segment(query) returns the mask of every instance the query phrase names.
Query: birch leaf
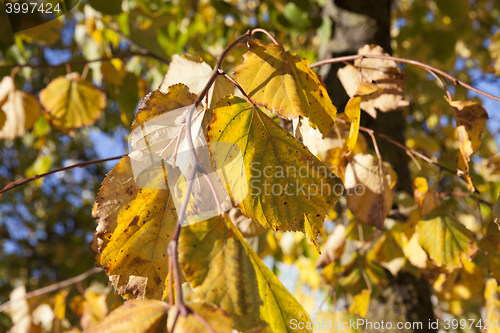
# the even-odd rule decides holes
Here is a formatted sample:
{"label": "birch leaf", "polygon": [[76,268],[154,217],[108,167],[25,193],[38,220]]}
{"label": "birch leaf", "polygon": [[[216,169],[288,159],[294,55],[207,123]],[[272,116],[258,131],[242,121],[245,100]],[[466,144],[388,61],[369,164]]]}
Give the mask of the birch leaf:
{"label": "birch leaf", "polygon": [[244,55],[245,61],[235,68],[234,77],[253,102],[286,119],[291,120],[301,116],[308,118],[312,127],[319,129],[323,136],[331,132],[336,115],[336,109],[327,93],[326,88],[320,77],[309,68],[309,61],[301,58],[294,52],[284,50],[282,46],[271,44],[267,45],[257,39],[248,41],[249,51]]}
{"label": "birch leaf", "polygon": [[34,125],[40,113],[40,107],[33,95],[24,92],[16,89],[14,85],[14,82],[10,76],[5,76],[0,83],[0,139],[13,139],[21,136],[30,128]]}
{"label": "birch leaf", "polygon": [[[229,142],[239,146],[243,155],[246,177],[242,177],[239,169],[227,175],[231,189],[241,188],[248,183],[248,194],[238,205],[245,216],[259,221],[264,227],[275,230],[304,232],[319,250],[317,237],[327,213],[332,210],[343,190],[342,181],[325,166],[301,143],[268,117],[258,108],[239,98],[227,97],[220,102],[214,112],[214,119],[208,130],[208,137],[210,144],[218,142]],[[216,169],[223,164],[228,155],[221,151],[216,152],[212,151],[212,155]]]}
{"label": "birch leaf", "polygon": [[416,230],[419,236],[419,243],[435,264],[440,267],[445,265],[448,270],[464,267],[460,255],[465,254],[469,259],[474,255],[477,250],[474,235],[452,216],[448,211],[443,208],[437,208],[429,214],[425,216],[423,220],[418,223]]}
{"label": "birch leaf", "polygon": [[269,270],[253,250],[227,216],[218,216],[206,221],[190,225],[182,228],[179,246],[180,262],[188,281],[195,290],[195,296],[207,303],[219,306],[231,316],[235,324],[235,329],[242,332],[311,332],[311,330],[294,330],[289,326],[291,318],[304,322],[311,320],[309,316],[302,307],[284,287],[273,272]]}
{"label": "birch leaf", "polygon": [[39,96],[41,104],[47,112],[44,115],[54,129],[55,128],[66,134],[71,130],[94,124],[101,116],[102,112],[106,105],[106,95],[91,83],[83,80],[78,73],[70,73],[70,74],[56,78],[50,82],[46,88],[41,91]]}

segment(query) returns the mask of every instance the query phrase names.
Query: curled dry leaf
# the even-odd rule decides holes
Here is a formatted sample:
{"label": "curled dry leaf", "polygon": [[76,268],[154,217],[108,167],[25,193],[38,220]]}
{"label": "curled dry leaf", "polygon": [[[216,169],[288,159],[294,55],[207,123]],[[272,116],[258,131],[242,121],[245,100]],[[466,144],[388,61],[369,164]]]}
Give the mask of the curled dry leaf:
{"label": "curled dry leaf", "polygon": [[391,166],[386,162],[383,163],[382,170],[379,170],[379,163],[377,159],[371,155],[367,154],[356,154],[347,166],[345,176],[345,185],[347,202],[347,206],[355,216],[361,223],[382,229],[384,224],[385,219],[391,209],[393,196],[391,190],[394,186],[397,180],[397,176]]}
{"label": "curled dry leaf", "polygon": [[84,81],[77,72],[56,78],[50,82],[46,88],[41,91],[39,96],[41,104],[47,112],[44,115],[48,122],[55,128],[66,134],[71,130],[94,124],[101,116],[106,104],[106,98],[105,93],[101,91],[90,82]]}
{"label": "curled dry leaf", "polygon": [[287,51],[280,45],[272,44],[267,45],[257,39],[248,41],[249,51],[244,54],[245,61],[235,68],[234,77],[253,102],[286,119],[291,120],[301,116],[308,118],[312,127],[319,129],[323,136],[332,130],[336,114],[336,109],[332,102],[320,77],[309,68],[309,60],[301,59],[295,52]]}
{"label": "curled dry leaf", "polygon": [[374,84],[367,82],[362,82],[355,93],[350,99],[347,103],[345,109],[345,114],[351,123],[348,142],[347,143],[348,154],[353,150],[356,144],[358,137],[359,132],[361,111],[360,106],[363,97],[369,96],[382,90],[381,88]]}
{"label": "curled dry leaf", "polygon": [[[354,66],[349,65],[339,70],[337,75],[349,96],[353,97],[361,82],[358,67],[363,66],[361,71],[364,81],[374,83],[384,90],[371,95],[362,97],[361,108],[376,119],[376,109],[382,112],[388,112],[398,110],[408,106],[409,102],[404,99],[404,88],[405,86],[404,73],[397,65],[394,61],[378,59],[365,58],[361,60],[355,60]],[[358,54],[389,55],[379,46],[374,46],[366,45],[358,50]]]}
{"label": "curled dry leaf", "polygon": [[472,101],[452,101],[448,100],[449,104],[453,107],[455,119],[457,124],[457,133],[460,151],[458,161],[458,165],[459,169],[465,172],[465,179],[467,180],[470,191],[475,189],[469,174],[469,168],[470,156],[477,151],[481,145],[481,136],[486,122],[489,118],[487,113],[480,103]]}
{"label": "curled dry leaf", "polygon": [[[163,169],[154,169],[144,174],[148,179],[146,188],[137,184],[132,167],[131,158],[127,156],[122,159],[105,178],[98,195],[96,212],[98,225],[95,232],[94,250],[98,253],[98,265],[103,267],[118,293],[127,298],[146,298],[162,299],[168,272],[167,247],[176,224],[177,216],[171,192]],[[144,128],[149,138],[161,138],[152,141],[144,148],[162,151],[172,149],[175,144],[175,135],[179,135],[181,125],[176,123],[165,126],[145,126],[146,122],[171,111],[192,105],[197,96],[190,93],[186,86],[180,84],[169,88],[167,95],[157,90],[145,98],[131,128]],[[133,143],[136,148],[141,138],[132,138]],[[169,172],[172,168],[169,163],[162,164]]]}
{"label": "curled dry leaf", "polygon": [[40,107],[33,95],[24,92],[16,89],[14,85],[14,82],[10,76],[5,76],[0,83],[0,139],[13,139],[22,136],[27,130],[33,126],[40,113]]}
{"label": "curled dry leaf", "polygon": [[324,246],[321,254],[316,263],[316,267],[323,267],[340,258],[343,252],[345,244],[346,238],[346,230],[345,226],[341,224],[337,224],[332,234],[330,234]]}
{"label": "curled dry leaf", "polygon": [[[199,57],[186,54],[181,56],[174,54],[170,63],[167,71],[159,88],[160,91],[165,92],[167,91],[169,86],[179,83],[182,83],[189,87],[190,93],[199,94],[203,90],[213,72],[212,68]],[[219,75],[207,94],[209,99],[208,104],[212,109],[219,100],[226,96],[234,93],[234,84],[224,77]]]}

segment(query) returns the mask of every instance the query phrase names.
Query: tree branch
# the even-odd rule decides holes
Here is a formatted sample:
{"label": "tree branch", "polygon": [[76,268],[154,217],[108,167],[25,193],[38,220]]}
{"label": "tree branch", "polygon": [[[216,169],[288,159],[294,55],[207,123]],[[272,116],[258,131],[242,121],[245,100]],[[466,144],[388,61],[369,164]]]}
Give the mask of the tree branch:
{"label": "tree branch", "polygon": [[30,64],[23,64],[25,65],[16,64],[0,66],[0,70],[11,70],[18,67],[21,68],[26,67],[42,69],[51,68],[59,68],[64,67],[68,64],[73,67],[84,66],[90,63],[102,61],[108,61],[114,59],[124,59],[129,58],[134,56],[149,57],[156,59],[161,62],[167,64],[167,61],[151,53],[131,52],[126,53],[118,54],[111,57],[103,57],[95,59],[87,60],[86,59],[80,60],[71,61],[63,63],[57,65],[43,64],[34,65]]}
{"label": "tree branch", "polygon": [[438,74],[450,80],[455,85],[459,85],[477,93],[485,96],[497,101],[500,101],[500,98],[489,94],[478,89],[460,80],[441,70],[434,67],[417,61],[385,55],[372,55],[366,54],[364,55],[356,55],[346,56],[328,59],[316,62],[310,65],[310,68],[318,67],[323,65],[341,62],[350,61],[358,59],[367,58],[379,59],[388,60],[392,60],[398,62],[409,64],[426,69],[427,70]]}
{"label": "tree branch", "polygon": [[127,155],[118,156],[109,158],[93,160],[79,163],[69,166],[53,170],[46,173],[40,174],[32,177],[26,178],[19,180],[13,182],[4,187],[0,192],[0,197],[4,193],[15,188],[37,179],[39,179],[52,174],[74,168],[79,167],[83,167],[94,164],[105,162],[122,158]]}
{"label": "tree branch", "polygon": [[10,300],[0,305],[0,313],[1,313],[11,306],[16,302],[23,300],[29,299],[35,297],[45,294],[64,288],[68,286],[82,281],[95,274],[103,271],[101,268],[95,267],[86,272],[72,278],[56,283],[52,285],[35,290],[31,292],[27,293],[21,297]]}

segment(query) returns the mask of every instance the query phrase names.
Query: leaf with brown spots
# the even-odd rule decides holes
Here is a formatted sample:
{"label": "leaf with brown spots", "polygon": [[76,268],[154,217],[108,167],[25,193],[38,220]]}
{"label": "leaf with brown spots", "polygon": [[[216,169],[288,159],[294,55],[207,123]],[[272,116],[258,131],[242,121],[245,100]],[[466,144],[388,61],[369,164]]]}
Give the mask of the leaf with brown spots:
{"label": "leaf with brown spots", "polygon": [[302,323],[310,320],[309,315],[284,287],[274,273],[268,269],[227,216],[228,215],[215,217],[206,221],[182,227],[179,245],[179,258],[187,280],[195,290],[195,296],[207,303],[219,306],[231,316],[235,324],[235,329],[242,332],[311,332],[311,330],[293,330],[289,324],[291,319],[295,319]]}
{"label": "leaf with brown spots", "polygon": [[320,77],[309,68],[309,60],[301,59],[295,52],[287,51],[280,45],[271,44],[267,45],[258,40],[249,40],[248,45],[250,50],[244,55],[245,61],[235,68],[234,77],[253,102],[268,109],[286,119],[291,120],[301,116],[308,118],[312,127],[319,129],[323,136],[332,130],[336,115],[336,109],[332,102]]}
{"label": "leaf with brown spots", "polygon": [[[230,96],[220,101],[214,111],[214,119],[208,130],[209,144],[227,142],[238,145],[241,150],[247,175],[242,177],[241,170],[235,169],[227,173],[232,188],[241,188],[248,183],[248,193],[238,205],[245,216],[257,220],[266,228],[284,231],[303,231],[319,250],[317,237],[326,216],[333,208],[343,191],[342,181],[323,164],[301,143],[267,116],[258,108],[239,98]],[[229,157],[221,151],[211,151],[216,170]]]}
{"label": "leaf with brown spots", "polygon": [[[98,255],[98,264],[103,267],[116,290],[125,298],[147,298],[162,299],[168,272],[167,247],[177,220],[177,215],[166,177],[173,169],[168,163],[154,164],[145,172],[136,178],[132,167],[131,160],[128,156],[121,159],[104,180],[96,201],[97,224],[93,246]],[[140,152],[140,148],[172,152],[176,143],[175,135],[179,135],[182,124],[169,123],[164,126],[150,126],[146,123],[168,112],[192,105],[197,96],[190,93],[186,86],[179,84],[171,87],[166,94],[156,91],[148,95],[142,103],[132,126],[132,130],[139,128],[144,131],[133,132],[131,136],[132,145]],[[203,112],[195,114],[193,123],[200,126]],[[136,182],[142,183],[142,177],[147,177],[147,187],[139,186]],[[147,146],[139,147],[142,137],[147,137]]]}

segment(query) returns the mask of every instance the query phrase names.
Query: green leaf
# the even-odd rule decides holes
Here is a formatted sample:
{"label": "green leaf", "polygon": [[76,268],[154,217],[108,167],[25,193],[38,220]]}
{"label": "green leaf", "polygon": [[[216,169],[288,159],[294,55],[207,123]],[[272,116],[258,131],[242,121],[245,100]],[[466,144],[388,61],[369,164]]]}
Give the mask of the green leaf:
{"label": "green leaf", "polygon": [[311,332],[311,330],[294,330],[290,328],[290,320],[294,319],[305,322],[310,320],[309,316],[302,307],[284,287],[273,272],[269,270],[253,250],[227,216],[218,216],[209,220],[182,227],[179,245],[180,262],[188,281],[195,290],[195,296],[210,304],[218,306],[228,312],[235,322],[235,329],[244,332]]}
{"label": "green leaf", "polygon": [[319,129],[324,136],[332,130],[336,114],[336,109],[332,102],[320,77],[309,68],[309,60],[299,58],[295,52],[285,51],[281,46],[273,44],[267,45],[258,40],[248,41],[249,51],[244,55],[245,61],[235,68],[234,77],[255,104],[262,106],[286,119],[291,120],[299,116],[308,117],[312,127]]}
{"label": "green leaf", "polygon": [[91,83],[81,79],[79,73],[72,73],[65,76],[59,77],[51,81],[47,87],[41,91],[39,96],[41,104],[48,111],[44,115],[51,125],[55,128],[66,134],[73,129],[91,125],[97,121],[101,116],[102,112],[106,105],[106,95]]}
{"label": "green leaf", "polygon": [[[232,189],[241,188],[247,184],[249,193],[238,205],[245,216],[257,220],[266,228],[284,231],[300,231],[305,233],[318,249],[317,237],[326,216],[333,208],[343,191],[342,181],[325,166],[299,141],[269,118],[258,108],[239,98],[230,96],[222,100],[214,111],[214,119],[209,127],[207,135],[210,143],[227,142],[238,145],[242,151],[247,177],[243,177],[238,169],[227,175]],[[228,154],[218,150],[212,152],[215,168],[219,165],[224,165]],[[233,197],[240,194],[233,190]]]}
{"label": "green leaf", "polygon": [[449,271],[463,266],[460,256],[464,254],[471,259],[477,250],[474,235],[468,230],[449,212],[443,208],[439,207],[424,217],[424,219],[418,223],[416,230],[418,234],[419,243],[429,256],[435,263],[438,267],[445,266]]}

